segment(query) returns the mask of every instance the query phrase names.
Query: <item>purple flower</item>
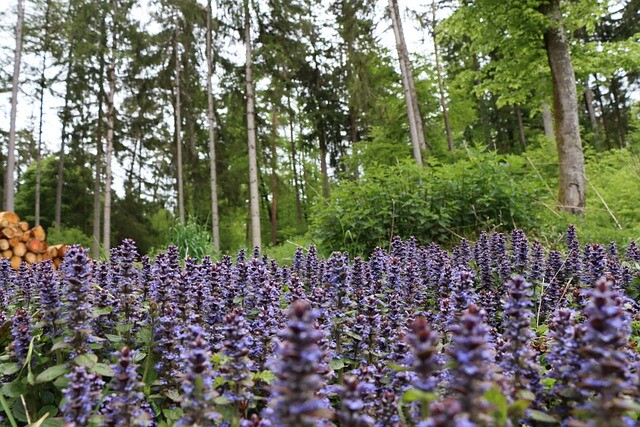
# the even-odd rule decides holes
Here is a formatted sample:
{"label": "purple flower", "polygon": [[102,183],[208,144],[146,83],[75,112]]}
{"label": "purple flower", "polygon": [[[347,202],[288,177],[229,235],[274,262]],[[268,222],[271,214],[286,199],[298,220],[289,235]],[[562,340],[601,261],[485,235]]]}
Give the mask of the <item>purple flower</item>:
{"label": "purple flower", "polygon": [[574,283],[577,283],[580,278],[580,274],[582,270],[580,255],[580,244],[577,235],[577,231],[574,225],[570,224],[565,233],[565,240],[567,248],[567,257],[565,269],[566,278],[573,278]]}
{"label": "purple flower", "polygon": [[11,334],[13,339],[11,343],[8,347],[9,353],[13,359],[21,365],[25,363],[32,337],[32,328],[30,316],[27,310],[23,308],[19,308],[12,316],[11,329]]}
{"label": "purple flower", "polygon": [[212,379],[212,371],[210,362],[211,354],[203,337],[202,329],[198,326],[190,326],[185,338],[186,346],[182,354],[183,362],[186,371],[182,382],[183,398],[181,406],[185,415],[176,423],[177,427],[200,425],[216,425],[213,423],[221,417],[215,410],[213,400],[215,396]]}
{"label": "purple flower", "polygon": [[104,383],[97,374],[87,372],[84,366],[75,365],[70,373],[65,376],[69,379],[68,387],[62,390],[65,400],[61,409],[65,422],[65,426],[72,427],[79,427],[88,425],[89,418],[98,401],[100,400],[101,390]]}
{"label": "purple flower", "polygon": [[473,304],[462,315],[457,323],[452,329],[453,338],[448,353],[454,363],[451,373],[452,378],[450,388],[458,394],[462,409],[466,413],[470,414],[475,420],[474,408],[476,408],[476,402],[486,389],[492,372],[492,363],[494,358],[490,342],[489,328],[484,322],[484,312]]}
{"label": "purple flower", "polygon": [[103,403],[101,411],[104,417],[104,423],[108,426],[150,426],[152,423],[153,414],[146,411],[141,408],[141,404],[144,398],[144,394],[138,390],[142,388],[144,384],[140,382],[136,371],[137,366],[133,361],[134,352],[127,347],[123,347],[121,351],[116,354],[118,361],[112,367],[114,376],[111,387],[113,392]]}
{"label": "purple flower", "polygon": [[531,255],[529,261],[529,273],[527,277],[528,281],[534,283],[542,280],[545,268],[544,250],[542,245],[539,241],[535,240],[531,247]]}
{"label": "purple flower", "polygon": [[514,271],[518,274],[525,274],[528,265],[529,255],[529,244],[525,234],[521,229],[514,229],[511,234],[511,246],[512,260]]}
{"label": "purple flower", "polygon": [[374,387],[368,383],[360,383],[357,377],[352,375],[348,375],[344,377],[344,385],[340,388],[339,395],[341,399],[341,410],[338,414],[338,418],[341,427],[373,427],[375,421],[369,416],[362,413],[365,406],[365,398],[374,391]]}
{"label": "purple flower", "polygon": [[413,369],[416,375],[413,386],[418,389],[425,392],[430,392],[434,390],[435,384],[434,373],[438,367],[437,353],[438,335],[428,327],[425,317],[419,317],[411,324],[410,331],[406,336],[407,341],[413,349]]}
{"label": "purple flower", "polygon": [[253,364],[249,357],[253,339],[246,326],[244,318],[236,309],[234,311],[226,315],[225,323],[223,327],[224,335],[224,342],[222,352],[228,359],[220,369],[222,376],[229,384],[223,395],[232,403],[243,403],[245,407],[252,400],[253,396],[250,389],[251,377],[251,371],[253,368]]}
{"label": "purple flower", "polygon": [[315,314],[306,301],[300,300],[294,303],[289,314],[289,322],[287,328],[281,332],[280,336],[283,341],[277,352],[278,357],[274,364],[273,369],[276,379],[272,386],[272,396],[269,404],[270,410],[265,413],[273,425],[294,427],[317,426],[320,422],[331,414],[327,400],[319,397],[317,393],[324,385],[318,371],[324,356],[318,345],[323,333],[314,327]]}
{"label": "purple flower", "polygon": [[40,297],[38,302],[39,306],[40,314],[45,322],[44,330],[51,338],[55,338],[58,333],[56,320],[60,314],[60,307],[61,309],[59,283],[57,275],[53,268],[53,264],[51,260],[46,260],[36,265],[36,273],[35,278],[36,284]]}
{"label": "purple flower", "polygon": [[65,286],[64,292],[66,301],[65,305],[67,333],[65,342],[69,343],[72,350],[72,355],[84,354],[88,349],[88,344],[92,331],[90,322],[92,305],[91,296],[91,281],[92,263],[87,250],[78,245],[72,245],[68,250],[60,268]]}

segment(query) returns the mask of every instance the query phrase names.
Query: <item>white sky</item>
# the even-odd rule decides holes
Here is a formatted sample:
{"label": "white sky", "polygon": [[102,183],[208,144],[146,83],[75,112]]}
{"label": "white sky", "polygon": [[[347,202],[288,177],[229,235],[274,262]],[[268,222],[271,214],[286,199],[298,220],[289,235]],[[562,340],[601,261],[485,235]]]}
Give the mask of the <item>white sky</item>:
{"label": "white sky", "polygon": [[[23,54],[21,68],[21,86],[18,98],[17,129],[32,129],[35,137],[37,136],[39,102],[36,94],[37,86],[25,80],[28,68],[37,67],[39,75],[43,58],[32,54]],[[43,122],[43,144],[49,152],[57,152],[60,146],[61,126],[58,114],[63,105],[64,83],[59,83],[52,88],[56,95],[52,95],[51,91],[45,91]],[[13,59],[15,44],[16,5],[18,0],[0,0],[0,66],[10,77],[13,70]],[[430,2],[410,2],[399,0],[407,45],[410,53],[422,53],[431,51],[431,42],[426,33],[417,29],[417,24],[406,11],[406,4],[410,3],[419,10],[429,10]],[[384,11],[388,4],[387,0],[378,0],[376,11],[378,25],[375,30],[375,34],[384,46],[390,50],[395,59],[395,41],[389,20],[383,18]],[[8,87],[8,91],[0,92],[0,130],[9,133],[10,102],[11,93]],[[114,189],[119,196],[123,195],[124,170],[114,157]],[[26,0],[26,14],[32,14],[34,6],[32,0]],[[237,61],[244,61],[243,47],[239,46]],[[60,71],[49,68],[45,74],[49,77]],[[139,8],[138,13],[147,14]],[[29,74],[36,75],[32,70]],[[1,148],[6,151],[6,145]],[[134,16],[139,16],[137,12]]]}

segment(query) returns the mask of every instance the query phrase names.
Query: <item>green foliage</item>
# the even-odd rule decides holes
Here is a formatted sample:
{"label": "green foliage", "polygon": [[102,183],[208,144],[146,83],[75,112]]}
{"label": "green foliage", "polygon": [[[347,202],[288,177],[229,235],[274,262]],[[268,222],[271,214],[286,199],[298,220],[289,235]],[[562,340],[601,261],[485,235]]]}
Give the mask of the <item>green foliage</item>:
{"label": "green foliage", "polygon": [[205,227],[192,218],[190,218],[185,222],[176,221],[174,225],[169,230],[167,244],[174,245],[178,247],[181,258],[190,257],[196,259],[200,259],[206,255],[210,255],[214,253],[212,242],[211,232]]}
{"label": "green foliage", "polygon": [[93,244],[93,238],[83,233],[80,229],[73,227],[63,227],[59,230],[53,227],[52,227],[47,230],[47,242],[52,245],[63,243],[69,245],[74,244],[78,244],[86,248],[91,248]]}
{"label": "green foliage", "polygon": [[355,254],[367,254],[377,246],[387,246],[394,235],[405,237],[414,236],[424,243],[433,241],[445,244],[457,240],[459,235],[473,236],[479,228],[501,227],[508,228],[518,227],[527,228],[534,225],[539,207],[531,202],[537,199],[541,190],[540,186],[525,179],[527,171],[524,158],[514,156],[500,156],[493,153],[470,152],[470,158],[450,164],[435,164],[430,167],[422,167],[411,161],[402,162],[390,167],[382,165],[368,170],[360,180],[344,182],[334,190],[331,198],[325,203],[318,203],[312,211],[312,234],[321,241],[325,250],[347,250]]}

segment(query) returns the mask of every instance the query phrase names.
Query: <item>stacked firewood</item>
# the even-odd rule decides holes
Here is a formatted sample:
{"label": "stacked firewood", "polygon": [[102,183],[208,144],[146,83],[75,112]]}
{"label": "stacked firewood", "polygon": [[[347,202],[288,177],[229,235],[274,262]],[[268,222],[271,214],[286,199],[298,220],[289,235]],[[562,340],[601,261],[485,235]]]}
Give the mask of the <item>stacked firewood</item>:
{"label": "stacked firewood", "polygon": [[5,211],[0,213],[0,253],[2,257],[10,260],[11,265],[14,269],[18,269],[23,262],[32,263],[40,262],[45,259],[52,259],[54,264],[57,268],[61,262],[67,247],[63,244],[49,246],[46,241],[46,234],[44,229],[39,225],[31,228],[29,224],[25,221],[21,221],[18,215],[12,212]]}

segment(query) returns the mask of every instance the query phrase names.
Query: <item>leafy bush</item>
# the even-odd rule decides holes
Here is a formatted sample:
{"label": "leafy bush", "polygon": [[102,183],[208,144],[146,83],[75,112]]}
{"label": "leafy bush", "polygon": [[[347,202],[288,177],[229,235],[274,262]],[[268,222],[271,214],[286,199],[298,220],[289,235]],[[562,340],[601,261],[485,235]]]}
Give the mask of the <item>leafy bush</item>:
{"label": "leafy bush", "polygon": [[52,245],[63,243],[68,245],[77,244],[87,248],[91,248],[93,244],[93,239],[82,232],[80,229],[72,227],[69,228],[65,227],[59,229],[52,227],[47,230],[47,242]]}
{"label": "leafy bush", "polygon": [[173,226],[169,229],[168,236],[168,244],[173,245],[177,247],[181,258],[191,257],[189,258],[200,259],[207,255],[213,255],[214,251],[211,233],[208,229],[197,222],[196,220],[190,218],[185,222],[180,222],[178,219]]}
{"label": "leafy bush", "polygon": [[333,190],[332,196],[324,203],[317,203],[312,213],[312,231],[327,250],[348,249],[351,253],[361,254],[368,253],[377,246],[387,246],[393,234],[406,237],[413,235],[421,242],[433,241],[447,244],[460,236],[473,236],[476,230],[483,228],[521,227],[526,229],[533,224],[539,207],[531,202],[537,199],[543,188],[539,183],[525,178],[527,173],[525,159],[515,156],[501,156],[491,153],[471,152],[469,158],[452,164],[438,164],[422,167],[411,161],[402,162],[394,166],[380,166],[367,170],[360,180],[345,182]]}

